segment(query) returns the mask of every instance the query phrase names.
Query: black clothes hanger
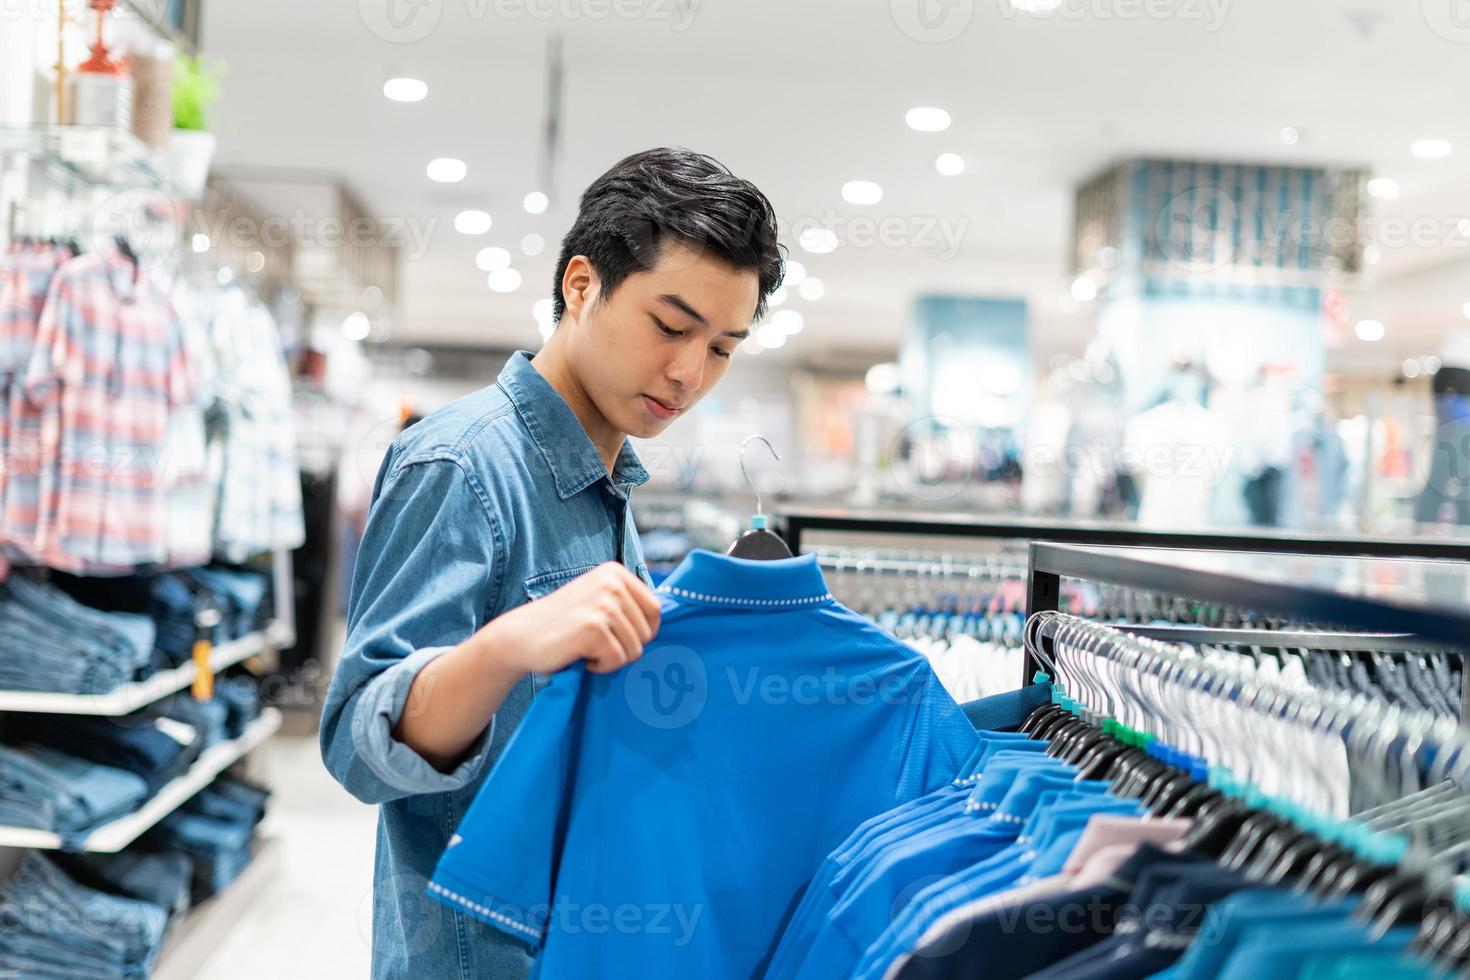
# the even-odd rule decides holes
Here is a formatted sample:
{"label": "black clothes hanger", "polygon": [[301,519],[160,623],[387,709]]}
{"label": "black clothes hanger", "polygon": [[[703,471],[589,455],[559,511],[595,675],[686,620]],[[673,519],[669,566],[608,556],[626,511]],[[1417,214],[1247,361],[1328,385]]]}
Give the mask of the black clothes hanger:
{"label": "black clothes hanger", "polygon": [[740,468],[745,479],[756,499],[756,512],[752,519],[752,526],[737,539],[726,552],[727,556],[751,560],[770,560],[789,559],[793,557],[789,547],[783,539],[768,528],[766,516],[762,511],[761,498],[745,466],[745,449],[753,440],[763,442],[779,462],[780,458],[767,438],[753,434],[742,443],[740,459]]}
{"label": "black clothes hanger", "polygon": [[129,260],[134,266],[138,266],[138,258],[129,241],[122,235],[116,235],[115,242],[117,247],[123,256]]}

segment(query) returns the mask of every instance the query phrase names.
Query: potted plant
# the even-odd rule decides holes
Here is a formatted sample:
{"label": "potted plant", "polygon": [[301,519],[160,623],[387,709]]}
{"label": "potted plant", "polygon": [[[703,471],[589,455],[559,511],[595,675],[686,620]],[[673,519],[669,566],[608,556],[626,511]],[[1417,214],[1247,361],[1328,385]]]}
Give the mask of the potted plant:
{"label": "potted plant", "polygon": [[175,59],[173,91],[174,128],[170,142],[170,154],[175,175],[190,197],[197,199],[203,196],[210,164],[217,145],[217,137],[207,130],[205,111],[219,96],[219,79],[223,72],[219,65],[206,63],[203,58],[180,51]]}

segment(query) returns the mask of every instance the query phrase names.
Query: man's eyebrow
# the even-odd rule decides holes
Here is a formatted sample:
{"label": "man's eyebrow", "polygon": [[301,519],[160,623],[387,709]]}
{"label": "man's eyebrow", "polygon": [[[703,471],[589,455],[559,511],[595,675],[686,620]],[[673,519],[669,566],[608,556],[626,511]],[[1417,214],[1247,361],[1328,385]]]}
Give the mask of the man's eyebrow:
{"label": "man's eyebrow", "polygon": [[657,297],[660,301],[678,309],[703,325],[708,326],[708,320],[681,297],[675,294],[663,294]]}
{"label": "man's eyebrow", "polygon": [[[661,294],[657,298],[662,302],[678,309],[703,325],[708,326],[708,320],[680,296],[676,294]],[[747,328],[736,331],[725,331],[722,335],[739,341],[750,337],[750,330]]]}

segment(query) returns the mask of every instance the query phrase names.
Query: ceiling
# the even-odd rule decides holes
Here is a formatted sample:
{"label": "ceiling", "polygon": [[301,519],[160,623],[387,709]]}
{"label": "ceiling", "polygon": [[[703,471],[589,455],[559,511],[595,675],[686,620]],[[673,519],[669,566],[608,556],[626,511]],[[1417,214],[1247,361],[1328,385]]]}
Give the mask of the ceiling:
{"label": "ceiling", "polygon": [[[1350,339],[1329,363],[1351,373],[1378,372],[1407,355],[1434,352],[1470,300],[1470,239],[1453,232],[1470,210],[1470,115],[1462,107],[1470,76],[1470,30],[1449,17],[1453,0],[1069,0],[1045,18],[1015,10],[1008,0],[343,0],[209,0],[201,46],[229,66],[213,125],[221,137],[216,166],[229,175],[344,180],[376,216],[408,229],[395,341],[535,346],[532,302],[550,292],[556,243],[571,221],[578,191],[620,156],[655,144],[676,144],[708,152],[766,190],[785,229],[867,216],[888,221],[896,237],[887,243],[848,243],[826,256],[792,251],[828,288],[819,303],[793,298],[807,329],[773,357],[818,360],[836,350],[892,354],[913,296],[930,290],[1023,297],[1031,302],[1036,353],[1079,350],[1091,327],[1088,307],[1064,313],[1072,186],[1114,160],[1145,154],[1240,160],[1363,165],[1398,182],[1402,194],[1378,213],[1443,228],[1432,247],[1386,246],[1351,314],[1384,320],[1389,335],[1376,346]],[[538,178],[547,39],[554,31],[563,37],[565,68],[561,149],[550,188]],[[525,281],[513,294],[492,293],[473,261],[477,250],[492,243],[510,249]],[[426,80],[429,98],[411,106],[385,100],[381,84],[397,74]],[[954,120],[946,133],[908,130],[903,113],[918,104],[944,107]],[[854,177],[875,180],[885,189],[881,203],[861,208],[843,203],[840,186]],[[424,166],[440,155],[465,159],[469,177],[454,186],[429,182]],[[495,225],[483,236],[462,236],[451,227],[456,211],[472,207],[491,211]],[[1408,145],[1423,136],[1450,139],[1458,151],[1443,161],[1414,160]],[[552,194],[552,208],[536,217],[521,210],[522,195],[538,187]],[[943,178],[932,163],[941,151],[964,155],[965,174]],[[543,235],[548,247],[537,259],[519,255],[518,242],[530,231]],[[1295,146],[1280,138],[1284,125],[1301,131]],[[949,229],[951,245],[936,247],[938,230]]]}

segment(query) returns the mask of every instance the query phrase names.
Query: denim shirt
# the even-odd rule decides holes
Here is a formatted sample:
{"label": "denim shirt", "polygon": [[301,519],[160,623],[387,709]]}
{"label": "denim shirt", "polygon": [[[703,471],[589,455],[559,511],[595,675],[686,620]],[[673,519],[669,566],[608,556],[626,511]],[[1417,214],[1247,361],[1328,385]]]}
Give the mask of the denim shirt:
{"label": "denim shirt", "polygon": [[533,961],[525,944],[430,899],[425,889],[437,861],[484,779],[548,677],[534,674],[513,687],[491,723],[452,772],[441,772],[392,735],[415,677],[426,665],[473,634],[490,619],[556,589],[600,563],[620,559],[646,582],[649,578],[628,506],[628,492],[649,477],[626,441],[610,474],[571,408],[530,363],[529,352],[512,355],[495,384],[448,405],[402,433],[390,448],[376,478],[372,503],[353,577],[346,643],[323,709],[320,739],[325,765],[346,789],[363,802],[380,804],[373,907],[373,977],[510,978],[526,976]]}

